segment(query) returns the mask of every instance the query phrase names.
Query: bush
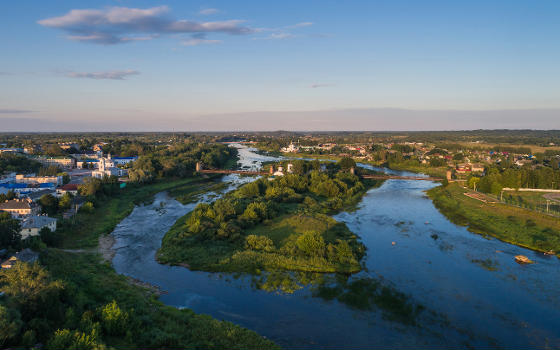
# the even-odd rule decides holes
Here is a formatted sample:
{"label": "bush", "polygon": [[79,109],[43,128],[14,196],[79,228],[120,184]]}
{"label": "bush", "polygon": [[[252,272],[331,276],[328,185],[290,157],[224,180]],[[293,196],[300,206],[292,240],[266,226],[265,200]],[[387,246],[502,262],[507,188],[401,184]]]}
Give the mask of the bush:
{"label": "bush", "polygon": [[81,350],[105,349],[104,345],[99,343],[98,340],[99,335],[93,330],[89,335],[79,331],[73,331],[66,329],[57,330],[47,345],[47,349],[58,350],[58,349]]}
{"label": "bush", "polygon": [[85,205],[84,203],[80,209],[81,212],[88,213],[92,213],[94,210],[94,206],[92,202],[86,202]]}
{"label": "bush", "polygon": [[109,335],[121,335],[125,334],[128,328],[129,314],[125,311],[121,310],[116,301],[114,299],[111,303],[106,305],[102,308],[101,315],[103,327]]}
{"label": "bush", "polygon": [[275,250],[275,247],[273,241],[268,237],[264,236],[252,235],[248,235],[246,238],[245,248],[260,251],[271,252]]}
{"label": "bush", "polygon": [[324,257],[326,245],[324,240],[322,236],[317,232],[311,231],[307,231],[297,238],[296,243],[298,250],[302,252],[306,255],[310,257],[316,256],[317,257]]}

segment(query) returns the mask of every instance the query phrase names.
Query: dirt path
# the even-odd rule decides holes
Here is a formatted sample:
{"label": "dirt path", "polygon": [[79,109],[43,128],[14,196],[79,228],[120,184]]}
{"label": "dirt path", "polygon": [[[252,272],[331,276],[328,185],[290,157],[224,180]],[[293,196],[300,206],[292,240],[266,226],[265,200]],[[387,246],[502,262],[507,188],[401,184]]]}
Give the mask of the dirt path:
{"label": "dirt path", "polygon": [[99,237],[99,242],[97,250],[102,256],[103,261],[107,262],[111,262],[115,254],[115,252],[112,248],[115,242],[115,238],[110,234],[106,234],[108,235],[103,235]]}
{"label": "dirt path", "polygon": [[560,193],[548,193],[543,195],[544,198],[547,199],[558,202],[560,202]]}

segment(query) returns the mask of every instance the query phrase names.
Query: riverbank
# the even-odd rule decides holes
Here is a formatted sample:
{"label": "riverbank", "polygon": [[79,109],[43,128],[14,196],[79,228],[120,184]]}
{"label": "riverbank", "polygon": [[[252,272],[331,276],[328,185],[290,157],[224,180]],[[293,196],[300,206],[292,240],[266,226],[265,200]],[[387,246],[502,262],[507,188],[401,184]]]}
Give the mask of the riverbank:
{"label": "riverbank", "polygon": [[159,180],[151,184],[139,185],[129,185],[113,196],[96,200],[96,207],[93,213],[86,213],[80,212],[70,220],[62,224],[59,230],[62,236],[62,248],[75,249],[96,248],[99,243],[99,237],[110,234],[116,225],[133,211],[135,205],[151,201],[155,194],[166,190],[179,201],[188,202],[204,188],[216,184],[209,178],[194,177],[196,178],[170,179]]}
{"label": "riverbank", "polygon": [[426,192],[434,204],[449,220],[458,225],[467,226],[472,232],[493,237],[505,242],[542,252],[560,252],[560,220],[551,216],[499,203],[486,203],[464,195],[467,190],[454,183],[447,186],[438,186]]}

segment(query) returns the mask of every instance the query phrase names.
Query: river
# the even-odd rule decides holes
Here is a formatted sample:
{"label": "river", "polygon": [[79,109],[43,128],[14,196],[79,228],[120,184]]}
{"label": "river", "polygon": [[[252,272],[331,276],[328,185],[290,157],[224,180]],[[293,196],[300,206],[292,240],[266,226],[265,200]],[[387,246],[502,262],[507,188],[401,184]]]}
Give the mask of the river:
{"label": "river", "polygon": [[[251,277],[190,271],[186,268],[157,264],[155,255],[162,238],[177,219],[192,210],[197,203],[183,205],[164,193],[157,194],[153,203],[138,207],[113,230],[115,255],[113,265],[117,272],[157,286],[166,291],[159,299],[166,304],[211,315],[216,318],[230,321],[253,330],[287,348],[368,348],[407,347],[420,348],[477,347],[560,348],[560,261],[555,257],[551,257],[493,239],[484,238],[450,222],[437,210],[424,192],[437,184],[427,181],[388,180],[381,187],[370,190],[364,197],[355,211],[339,213],[335,218],[346,223],[349,228],[358,235],[367,248],[365,260],[366,270],[358,275],[382,280],[426,307],[417,325],[411,326],[388,320],[380,311],[359,311],[336,301],[314,297],[311,288],[304,288],[292,293],[274,293],[252,288]],[[241,168],[259,167],[261,162],[276,159],[256,154],[251,149],[238,145]],[[229,174],[222,180],[232,184],[228,190],[252,179]],[[513,258],[516,254],[524,254],[537,263],[530,265],[518,265]],[[207,194],[199,200],[211,201],[214,194]],[[410,173],[382,170],[405,175]]]}

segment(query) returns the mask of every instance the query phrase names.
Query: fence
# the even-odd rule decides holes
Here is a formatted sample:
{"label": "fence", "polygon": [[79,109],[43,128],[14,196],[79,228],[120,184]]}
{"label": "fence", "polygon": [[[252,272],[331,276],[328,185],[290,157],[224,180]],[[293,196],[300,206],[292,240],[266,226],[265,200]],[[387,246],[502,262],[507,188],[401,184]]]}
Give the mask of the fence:
{"label": "fence", "polygon": [[523,196],[518,193],[513,193],[503,192],[501,195],[497,196],[490,194],[484,194],[488,197],[491,198],[497,202],[513,206],[524,209],[535,211],[537,212],[555,216],[560,217],[560,198],[557,200],[551,199],[530,197],[528,198]]}

